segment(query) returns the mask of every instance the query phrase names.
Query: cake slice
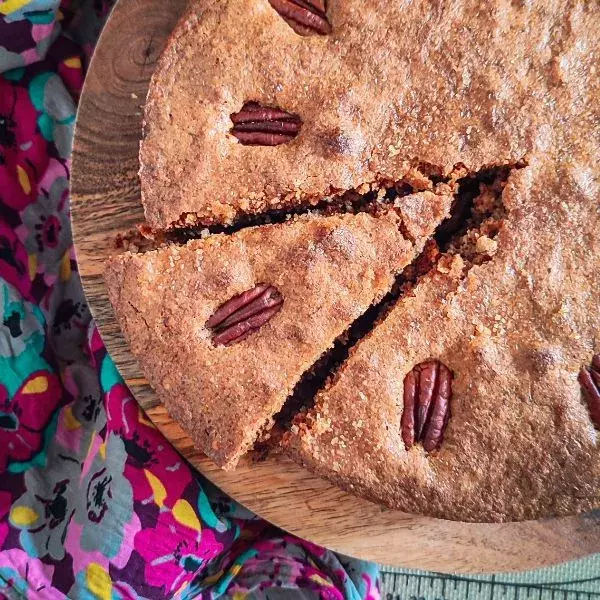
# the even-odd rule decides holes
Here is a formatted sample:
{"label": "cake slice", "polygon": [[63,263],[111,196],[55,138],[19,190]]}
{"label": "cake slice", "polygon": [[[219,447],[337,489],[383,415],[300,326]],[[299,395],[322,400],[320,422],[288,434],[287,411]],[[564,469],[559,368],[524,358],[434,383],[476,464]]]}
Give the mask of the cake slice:
{"label": "cake slice", "polygon": [[272,416],[279,411],[301,377],[359,315],[388,292],[397,274],[412,260],[450,208],[453,196],[422,192],[396,199],[396,205],[374,214],[362,213],[324,217],[307,215],[285,223],[244,229],[230,235],[217,235],[141,254],[122,254],[108,262],[105,273],[109,297],[123,331],[144,374],[176,420],[186,429],[196,446],[224,468],[234,467],[238,460],[272,424]]}

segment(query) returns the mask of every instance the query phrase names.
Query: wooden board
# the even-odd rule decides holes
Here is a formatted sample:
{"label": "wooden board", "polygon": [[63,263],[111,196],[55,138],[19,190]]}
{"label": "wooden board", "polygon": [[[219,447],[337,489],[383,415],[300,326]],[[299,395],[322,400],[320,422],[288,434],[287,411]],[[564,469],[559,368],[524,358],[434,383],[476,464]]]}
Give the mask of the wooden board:
{"label": "wooden board", "polygon": [[208,478],[234,498],[264,518],[297,535],[349,555],[388,564],[447,572],[486,572],[528,569],[571,559],[600,551],[600,512],[572,517],[534,522],[503,524],[467,524],[416,516],[388,510],[348,495],[285,459],[271,459],[255,465],[245,461],[232,473],[223,472],[197,451],[177,424],[172,421],[143,377],[130,353],[113,316],[102,280],[103,262],[113,251],[116,234],[132,229],[143,220],[137,173],[143,103],[156,59],[185,4],[185,0],[120,0],[103,32],[88,74],[78,114],[72,168],[72,217],[79,268],[89,304],[106,345],[130,388],[156,425],[183,455]]}

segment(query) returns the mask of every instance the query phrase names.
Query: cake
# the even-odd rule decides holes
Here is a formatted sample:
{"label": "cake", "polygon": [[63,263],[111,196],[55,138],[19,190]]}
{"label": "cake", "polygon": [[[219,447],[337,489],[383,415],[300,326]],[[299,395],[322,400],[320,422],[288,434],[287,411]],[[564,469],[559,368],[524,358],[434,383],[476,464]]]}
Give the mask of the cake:
{"label": "cake", "polygon": [[[593,56],[579,56],[576,43],[583,38],[594,49],[597,20],[590,5],[556,1],[531,4],[496,0],[483,8],[477,0],[399,3],[386,0],[330,0],[326,15],[332,31],[324,35],[299,35],[282,16],[282,5],[299,6],[297,0],[224,0],[219,2],[191,1],[188,15],[180,21],[162,54],[151,82],[144,115],[144,133],[140,151],[142,199],[148,226],[159,230],[182,224],[231,222],[245,214],[295,207],[368,184],[430,174],[446,176],[460,163],[473,173],[486,166],[517,163],[535,149],[543,153],[555,134],[549,115],[560,113],[587,82],[587,70],[594,65]],[[253,119],[247,104],[259,104],[266,110],[254,123],[258,132],[271,120],[271,126],[292,127],[286,142],[275,146],[242,144],[233,131],[244,118]],[[557,31],[563,31],[567,14],[575,21],[564,42]],[[570,53],[579,66],[572,69],[559,58]],[[545,95],[549,87],[557,97]]]}
{"label": "cake", "polygon": [[[301,464],[347,490],[391,508],[454,520],[510,521],[576,513],[600,506],[600,280],[600,45],[600,13],[596,4],[577,0],[550,0],[543,2],[454,0],[403,3],[380,0],[226,0],[216,3],[193,0],[164,49],[149,90],[139,159],[142,197],[148,231],[197,237],[205,227],[222,234],[145,254],[117,257],[108,265],[107,284],[118,318],[145,373],[171,412],[188,429],[197,446],[228,468],[259,438],[314,363],[328,375],[298,411],[282,441],[283,450]],[[322,336],[305,341],[313,326],[290,327],[290,297],[304,298],[309,256],[300,251],[321,227],[350,227],[358,240],[386,238],[371,254],[328,255],[302,319],[310,319],[323,297]],[[209,321],[233,296],[235,306],[261,299],[275,315],[256,330],[242,324],[244,340],[224,350],[236,359],[220,368],[218,386],[206,366],[219,351],[212,346],[223,312]],[[280,366],[287,374],[273,385],[264,363],[268,347],[275,343],[290,349]],[[227,262],[226,274],[207,263],[196,265],[199,252]],[[284,297],[281,307],[269,287],[255,291],[257,284],[273,285]],[[256,376],[269,394],[254,397]],[[251,376],[231,368],[232,364],[254,367]],[[235,391],[224,398],[221,378]],[[328,358],[333,343],[343,350]],[[343,293],[330,290],[330,276]],[[170,315],[165,323],[156,307]],[[333,305],[345,300],[341,314]]]}

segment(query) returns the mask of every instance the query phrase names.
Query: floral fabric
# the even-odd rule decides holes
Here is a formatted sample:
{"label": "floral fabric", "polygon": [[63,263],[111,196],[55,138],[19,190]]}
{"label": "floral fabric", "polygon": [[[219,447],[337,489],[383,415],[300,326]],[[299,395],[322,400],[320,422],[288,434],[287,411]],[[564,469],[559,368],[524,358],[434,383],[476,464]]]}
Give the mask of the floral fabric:
{"label": "floral fabric", "polygon": [[336,555],[278,530],[224,497],[186,463],[151,424],[122,381],[96,330],[81,290],[69,224],[69,161],[77,101],[93,44],[111,5],[105,0],[0,0],[0,598],[72,598],[112,600],[130,598],[267,598],[379,599],[376,567]]}

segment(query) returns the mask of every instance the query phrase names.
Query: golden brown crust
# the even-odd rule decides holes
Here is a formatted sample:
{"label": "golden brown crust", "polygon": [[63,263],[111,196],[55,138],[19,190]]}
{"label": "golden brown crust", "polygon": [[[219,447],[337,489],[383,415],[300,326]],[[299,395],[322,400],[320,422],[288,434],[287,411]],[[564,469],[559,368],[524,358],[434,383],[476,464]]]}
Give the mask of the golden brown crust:
{"label": "golden brown crust", "polygon": [[[366,214],[298,218],[285,224],[264,226],[192,241],[182,247],[173,246],[146,253],[118,255],[107,264],[105,277],[110,299],[127,340],[144,373],[174,417],[188,432],[197,446],[222,466],[232,467],[279,410],[299,379],[359,315],[391,289],[395,274],[414,258],[415,246],[399,232],[400,219],[393,210],[377,218]],[[219,306],[231,298],[261,283],[273,284],[284,297],[283,307],[273,318],[245,340],[231,346],[214,346],[206,322]],[[437,223],[447,215],[452,197],[423,193],[430,200],[428,237]]]}

